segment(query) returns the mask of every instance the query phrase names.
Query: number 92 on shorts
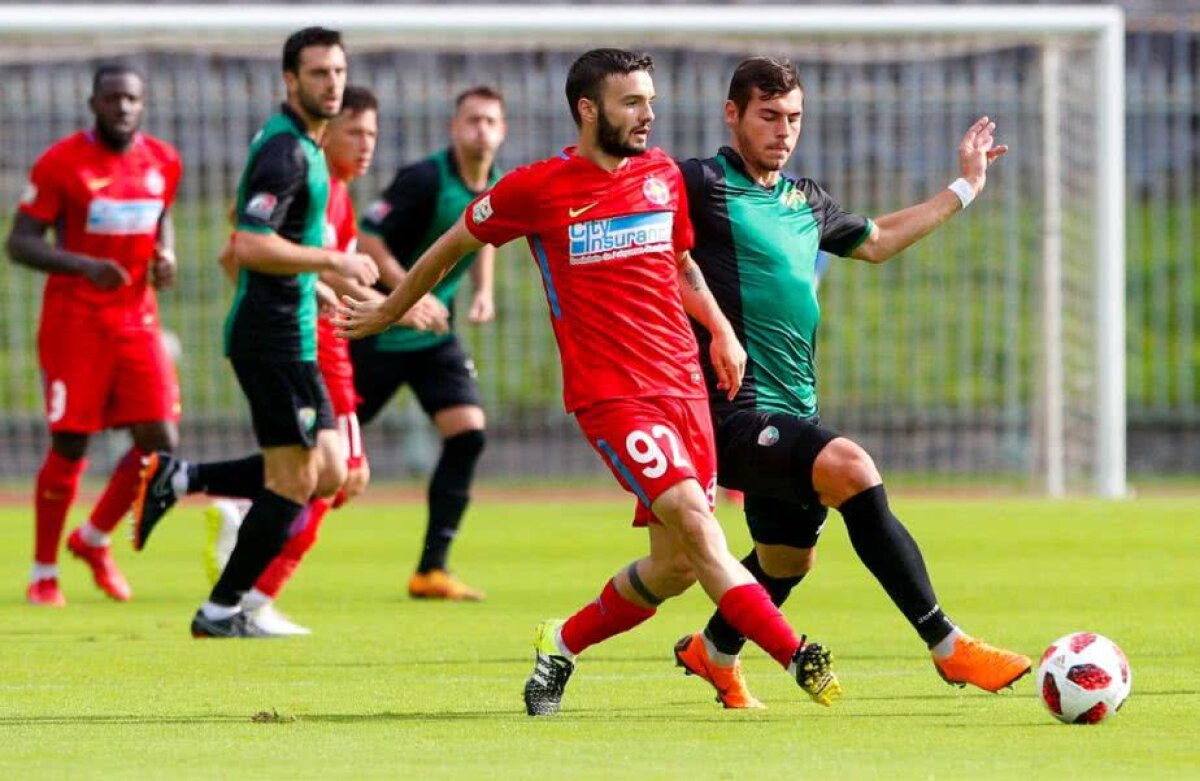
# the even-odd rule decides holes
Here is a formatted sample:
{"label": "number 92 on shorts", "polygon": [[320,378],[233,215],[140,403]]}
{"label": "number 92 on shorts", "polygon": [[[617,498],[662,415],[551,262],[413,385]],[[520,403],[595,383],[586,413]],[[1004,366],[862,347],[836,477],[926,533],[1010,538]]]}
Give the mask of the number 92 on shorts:
{"label": "number 92 on shorts", "polygon": [[707,400],[669,397],[651,397],[643,399],[619,399],[593,404],[576,411],[576,418],[587,439],[623,487],[639,499],[634,521],[634,526],[644,526],[655,520],[649,506],[666,490],[688,479],[695,479],[707,495],[710,509],[715,502],[716,468],[714,436]]}

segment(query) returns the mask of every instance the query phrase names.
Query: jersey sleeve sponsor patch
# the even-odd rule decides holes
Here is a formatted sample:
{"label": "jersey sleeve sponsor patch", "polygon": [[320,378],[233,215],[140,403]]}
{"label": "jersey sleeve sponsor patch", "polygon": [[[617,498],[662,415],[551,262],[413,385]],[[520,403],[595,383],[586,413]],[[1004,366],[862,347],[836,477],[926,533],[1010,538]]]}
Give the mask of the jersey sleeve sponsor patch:
{"label": "jersey sleeve sponsor patch", "polygon": [[278,201],[277,197],[271,193],[261,192],[254,195],[248,200],[243,210],[246,215],[265,222],[270,220],[276,208]]}
{"label": "jersey sleeve sponsor patch", "polygon": [[471,211],[472,221],[477,225],[482,223],[489,219],[494,213],[491,203],[491,194],[484,196],[474,204]]}
{"label": "jersey sleeve sponsor patch", "polygon": [[381,225],[385,220],[392,210],[392,205],[383,199],[378,199],[369,205],[364,214],[364,222],[375,225]]}
{"label": "jersey sleeve sponsor patch", "polygon": [[25,184],[19,199],[19,204],[24,205],[31,205],[37,200],[38,192],[37,186],[31,181]]}

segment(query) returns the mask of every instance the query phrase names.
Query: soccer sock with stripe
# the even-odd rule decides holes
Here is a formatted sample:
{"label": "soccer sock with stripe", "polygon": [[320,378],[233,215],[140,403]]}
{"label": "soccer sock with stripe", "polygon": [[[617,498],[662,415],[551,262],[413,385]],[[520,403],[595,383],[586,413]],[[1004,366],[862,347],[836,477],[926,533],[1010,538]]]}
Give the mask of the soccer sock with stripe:
{"label": "soccer sock with stripe", "polygon": [[257,579],[284,547],[290,528],[305,507],[264,488],[255,499],[240,527],[237,543],[224,570],[211,592],[209,602],[216,605],[232,607],[238,605],[243,594],[251,588]]}
{"label": "soccer sock with stripe", "polygon": [[718,609],[728,623],[740,633],[763,649],[786,669],[801,644],[800,639],[772,601],[770,596],[762,585],[756,582],[732,587],[723,594],[718,603]]}
{"label": "soccer sock with stripe", "polygon": [[69,509],[77,493],[81,476],[87,465],[86,459],[71,460],[50,449],[38,473],[35,488],[35,562],[46,566],[56,563],[63,530]]}
{"label": "soccer sock with stripe", "polygon": [[[778,578],[768,575],[763,569],[757,555],[757,551],[753,549],[741,562],[746,568],[766,590],[775,606],[779,607],[785,602],[793,588],[802,580],[804,576],[785,578]],[[733,627],[718,610],[712,616],[703,634],[716,650],[724,655],[732,657],[739,654],[745,643],[746,637]]]}
{"label": "soccer sock with stripe", "polygon": [[279,555],[274,558],[266,569],[256,580],[254,588],[271,599],[276,598],[283,587],[292,576],[305,555],[314,546],[323,519],[330,507],[329,501],[322,499],[315,499],[307,506],[307,512],[297,517],[297,523],[306,513],[307,521],[298,532],[290,536]]}
{"label": "soccer sock with stripe", "polygon": [[263,489],[265,478],[264,458],[260,453],[246,458],[219,462],[189,463],[186,468],[187,480],[187,493],[203,493],[213,496],[219,496],[255,499]]}
{"label": "soccer sock with stripe", "polygon": [[914,539],[891,511],[884,486],[878,485],[861,492],[847,500],[838,508],[845,520],[850,540],[858,556],[880,583],[889,596],[928,646],[932,648],[954,630],[955,626],[939,607],[922,554]]}
{"label": "soccer sock with stripe", "polygon": [[643,607],[627,599],[618,592],[614,581],[609,579],[598,598],[585,606],[567,620],[561,628],[560,635],[562,643],[570,654],[577,655],[589,647],[618,634],[628,631],[656,614],[656,609]]}
{"label": "soccer sock with stripe", "polygon": [[89,522],[95,530],[103,534],[109,534],[129,511],[136,497],[139,485],[142,460],[147,454],[135,446],[129,449],[115,467],[102,495],[97,502],[90,516]]}
{"label": "soccer sock with stripe", "polygon": [[424,573],[436,569],[445,569],[449,549],[456,536],[469,501],[470,487],[475,467],[486,441],[483,430],[470,430],[446,439],[443,443],[441,455],[430,481],[428,496],[429,518],[423,549],[417,571]]}

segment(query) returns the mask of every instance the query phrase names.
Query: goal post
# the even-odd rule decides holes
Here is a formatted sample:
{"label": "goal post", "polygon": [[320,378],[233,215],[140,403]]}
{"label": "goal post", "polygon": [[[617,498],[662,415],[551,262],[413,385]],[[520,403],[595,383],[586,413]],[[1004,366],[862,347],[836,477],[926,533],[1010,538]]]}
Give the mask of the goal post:
{"label": "goal post", "polygon": [[[1125,261],[1124,16],[1119,8],[1107,6],[903,6],[871,7],[387,5],[0,5],[0,67],[46,59],[46,42],[75,42],[76,55],[95,44],[101,52],[237,51],[257,45],[262,62],[246,84],[269,73],[280,35],[313,23],[351,34],[352,64],[359,44],[376,52],[460,52],[469,47],[540,63],[538,52],[573,50],[603,42],[683,51],[676,62],[696,62],[696,72],[665,76],[705,89],[707,131],[682,127],[702,114],[663,112],[669,133],[654,138],[671,152],[674,139],[696,144],[720,137],[719,110],[728,73],[708,72],[702,54],[800,51],[815,62],[850,63],[809,92],[831,104],[831,89],[884,97],[892,84],[915,86],[910,96],[943,117],[957,117],[985,91],[961,80],[955,68],[991,68],[974,64],[980,52],[1019,50],[1007,61],[1026,68],[1026,51],[1035,53],[1029,72],[1003,82],[1023,91],[1010,101],[1038,128],[1001,127],[1033,145],[1047,179],[1030,185],[997,165],[998,187],[960,221],[980,221],[979,236],[957,226],[935,245],[949,256],[990,257],[977,308],[967,286],[950,314],[934,311],[953,297],[928,294],[939,282],[916,271],[888,270],[882,282],[845,282],[838,268],[823,291],[837,298],[825,315],[832,333],[821,349],[836,365],[822,367],[818,387],[832,424],[854,435],[860,426],[871,444],[916,431],[932,463],[953,472],[1016,471],[1052,495],[1083,489],[1105,497],[1125,496]],[[909,170],[924,184],[936,169],[953,174],[952,147],[930,164],[877,149],[848,118],[841,139],[831,130],[817,148],[800,143],[836,195],[844,192],[843,175],[870,203],[840,199],[854,211],[905,205],[878,188]],[[891,354],[876,345],[889,337],[889,314],[864,326],[850,319],[888,299],[898,289],[913,308],[909,352]],[[523,87],[512,108],[535,118],[563,112],[560,72]],[[901,107],[865,120],[883,145],[921,137],[912,112]],[[544,332],[518,337],[474,336],[476,348],[508,358],[546,342]],[[939,378],[993,370],[1005,380],[995,394],[975,383],[942,396],[933,388]],[[874,67],[887,56],[902,70],[926,56],[939,60],[933,75],[893,78]],[[444,66],[433,64],[429,74],[371,71],[409,96],[421,94],[406,78],[426,84]],[[916,367],[939,360],[921,352],[920,335],[942,344],[955,361],[915,378]],[[31,160],[4,148],[2,180],[9,189]],[[1031,331],[1028,348],[998,357],[1013,325]],[[981,433],[965,444],[942,431],[957,421]],[[24,92],[11,87],[4,104],[7,122]],[[947,86],[943,103],[922,92],[930,82]],[[1041,229],[1028,238],[1023,225],[1035,211]],[[906,463],[904,444],[891,447],[894,462]],[[431,107],[421,122],[435,128],[440,117]],[[862,368],[862,354],[875,355],[880,368]],[[240,150],[247,139],[233,136],[219,142]],[[947,462],[937,450],[944,446],[962,453]],[[712,154],[714,147],[680,149],[687,154]],[[516,337],[527,341],[515,354],[506,344]],[[25,294],[9,292],[12,307]],[[1040,268],[1024,268],[1036,256]]]}

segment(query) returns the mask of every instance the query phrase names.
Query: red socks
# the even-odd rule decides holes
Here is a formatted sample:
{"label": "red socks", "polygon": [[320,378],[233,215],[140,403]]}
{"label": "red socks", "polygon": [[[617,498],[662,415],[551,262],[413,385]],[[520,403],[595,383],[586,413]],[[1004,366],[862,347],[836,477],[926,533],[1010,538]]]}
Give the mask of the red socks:
{"label": "red socks", "polygon": [[633,628],[653,616],[657,610],[639,606],[620,595],[611,579],[598,598],[584,607],[566,621],[561,630],[561,641],[571,653],[578,654],[590,646]]}
{"label": "red socks", "polygon": [[255,583],[254,588],[260,592],[274,599],[294,573],[304,556],[314,546],[322,519],[331,507],[328,500],[316,499],[309,503],[307,523],[301,531],[289,538],[280,554],[274,558]]}
{"label": "red socks", "polygon": [[132,506],[139,485],[142,459],[147,454],[135,447],[131,447],[116,466],[104,491],[92,512],[90,522],[95,529],[106,534],[111,533]]}
{"label": "red socks", "polygon": [[72,461],[50,449],[37,476],[35,491],[35,562],[43,564],[54,564],[57,560],[57,555],[67,514],[76,495],[81,476],[86,467],[86,459]]}
{"label": "red socks", "polygon": [[722,595],[718,605],[719,612],[726,621],[740,633],[761,647],[785,668],[789,665],[796,651],[800,646],[800,640],[772,601],[767,591],[757,582],[731,588]]}

